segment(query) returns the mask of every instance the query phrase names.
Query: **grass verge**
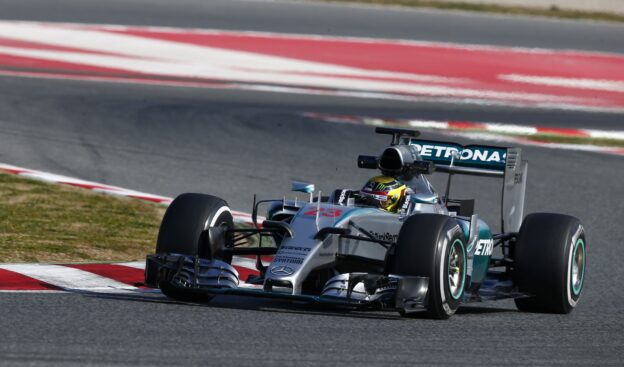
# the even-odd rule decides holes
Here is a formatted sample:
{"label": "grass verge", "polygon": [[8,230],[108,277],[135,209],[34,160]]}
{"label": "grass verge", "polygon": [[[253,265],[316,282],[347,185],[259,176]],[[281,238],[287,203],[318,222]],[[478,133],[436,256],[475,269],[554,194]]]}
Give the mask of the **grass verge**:
{"label": "grass verge", "polygon": [[[545,133],[540,133],[533,135],[528,135],[520,133],[496,132],[491,132],[480,129],[463,129],[451,128],[447,129],[425,128],[419,128],[423,131],[434,132],[445,131],[457,133],[471,133],[504,136],[522,138],[539,142],[568,144],[585,145],[590,145],[611,148],[624,148],[624,140],[617,138],[597,138],[568,135],[561,135]],[[408,120],[381,120],[382,126],[398,128],[414,129],[413,125],[410,124]],[[379,126],[380,122],[379,118],[363,117],[363,124],[370,126]]]}
{"label": "grass verge", "polygon": [[525,136],[530,140],[552,143],[572,144],[583,145],[590,145],[606,147],[620,148],[624,148],[624,141],[622,140],[610,139],[592,138],[569,136],[565,136],[551,135],[545,134],[543,135]]}
{"label": "grass verge", "polygon": [[0,173],[0,263],[15,262],[66,262],[89,261],[126,261],[143,259],[146,254],[153,251],[160,222],[166,208],[160,205],[122,197],[115,197],[78,188],[47,183],[21,177]]}
{"label": "grass verge", "polygon": [[449,10],[457,10],[479,12],[487,12],[503,14],[516,15],[540,16],[578,20],[595,20],[615,22],[624,22],[624,15],[615,13],[563,9],[556,6],[541,7],[509,6],[493,4],[468,3],[459,1],[443,1],[421,0],[322,0],[327,2],[344,3],[358,3],[384,5],[395,5],[413,7],[422,7]]}

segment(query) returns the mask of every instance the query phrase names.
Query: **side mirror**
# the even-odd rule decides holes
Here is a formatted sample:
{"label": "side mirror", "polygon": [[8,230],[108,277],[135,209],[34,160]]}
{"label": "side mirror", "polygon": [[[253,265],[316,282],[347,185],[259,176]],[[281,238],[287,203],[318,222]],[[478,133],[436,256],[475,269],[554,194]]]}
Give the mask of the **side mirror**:
{"label": "side mirror", "polygon": [[372,169],[377,169],[379,161],[378,157],[374,156],[370,156],[360,155],[358,158],[358,166],[359,168]]}
{"label": "side mirror", "polygon": [[315,189],[315,185],[311,183],[294,181],[292,183],[292,191],[298,192],[309,193],[313,193]]}

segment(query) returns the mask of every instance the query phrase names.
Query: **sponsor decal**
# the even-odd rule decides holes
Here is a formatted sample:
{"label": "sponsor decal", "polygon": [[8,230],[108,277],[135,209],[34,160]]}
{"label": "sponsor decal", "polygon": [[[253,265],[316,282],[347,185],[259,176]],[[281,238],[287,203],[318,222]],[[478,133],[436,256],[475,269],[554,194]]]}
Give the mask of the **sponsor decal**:
{"label": "sponsor decal", "polygon": [[392,234],[388,232],[384,233],[378,233],[373,231],[369,231],[370,234],[374,237],[379,240],[391,242],[396,242],[398,238],[398,234]]}
{"label": "sponsor decal", "polygon": [[287,256],[275,256],[272,262],[273,263],[297,264],[302,264],[304,259],[302,258]]}
{"label": "sponsor decal", "polygon": [[318,211],[319,214],[320,212],[320,216],[327,217],[334,217],[332,218],[338,217],[342,215],[343,211],[339,209],[331,208],[320,208],[320,210],[319,210],[315,208],[308,211],[304,212],[304,216],[316,217]]}
{"label": "sponsor decal", "polygon": [[475,255],[478,256],[491,256],[493,251],[494,243],[495,242],[491,239],[487,239],[489,240],[479,240],[477,246],[476,245]]}
{"label": "sponsor decal", "polygon": [[311,249],[306,247],[292,246],[280,246],[279,248],[280,252],[285,251],[305,252],[310,252],[311,250]]}
{"label": "sponsor decal", "polygon": [[506,161],[506,148],[473,145],[463,146],[458,144],[412,139],[409,143],[416,147],[422,159],[428,160],[442,164],[450,164],[452,158],[455,156],[454,164],[461,166],[492,168],[504,170]]}
{"label": "sponsor decal", "polygon": [[272,274],[277,275],[283,276],[284,275],[290,275],[294,273],[294,270],[291,268],[287,266],[276,266],[278,267],[273,267],[270,271]]}

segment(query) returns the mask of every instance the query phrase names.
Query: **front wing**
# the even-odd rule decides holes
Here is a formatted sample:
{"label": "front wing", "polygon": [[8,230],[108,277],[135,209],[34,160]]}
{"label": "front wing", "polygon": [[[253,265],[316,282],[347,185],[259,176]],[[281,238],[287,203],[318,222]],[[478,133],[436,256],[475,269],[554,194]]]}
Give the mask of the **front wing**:
{"label": "front wing", "polygon": [[299,301],[359,309],[363,308],[392,309],[409,313],[424,310],[427,304],[427,297],[429,278],[425,277],[383,275],[360,273],[341,274],[329,280],[319,295],[301,294],[293,294],[291,288],[279,287],[265,287],[257,282],[245,283],[240,281],[237,270],[229,264],[219,260],[209,260],[191,256],[176,254],[155,254],[146,256],[145,283],[149,286],[160,288],[166,294],[184,294],[186,299],[192,299],[194,295],[198,299],[204,299],[208,296],[221,295],[235,295]]}

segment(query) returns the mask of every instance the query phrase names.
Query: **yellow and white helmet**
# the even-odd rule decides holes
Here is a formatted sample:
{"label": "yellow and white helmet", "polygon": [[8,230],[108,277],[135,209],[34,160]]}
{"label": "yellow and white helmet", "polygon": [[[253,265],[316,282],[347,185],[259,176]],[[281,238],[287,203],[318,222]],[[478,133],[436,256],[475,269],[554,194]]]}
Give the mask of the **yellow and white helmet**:
{"label": "yellow and white helmet", "polygon": [[386,176],[377,176],[370,179],[359,192],[364,203],[371,205],[375,205],[382,209],[390,212],[394,212],[398,211],[401,202],[405,193],[407,187],[404,184],[392,177]]}

